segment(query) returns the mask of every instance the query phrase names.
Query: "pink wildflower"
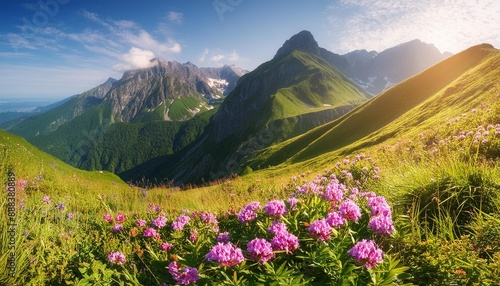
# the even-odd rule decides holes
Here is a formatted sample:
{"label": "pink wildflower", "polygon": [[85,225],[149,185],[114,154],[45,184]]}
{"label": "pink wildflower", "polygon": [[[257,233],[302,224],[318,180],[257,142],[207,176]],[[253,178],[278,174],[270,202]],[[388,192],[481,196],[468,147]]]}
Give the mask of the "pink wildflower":
{"label": "pink wildflower", "polygon": [[165,242],[164,242],[160,244],[160,249],[163,251],[170,251],[172,249],[173,245],[169,243]]}
{"label": "pink wildflower", "polygon": [[117,223],[121,223],[125,221],[126,220],[126,216],[122,214],[118,214],[115,218],[115,220]]}
{"label": "pink wildflower", "polygon": [[257,260],[262,264],[266,262],[274,257],[273,249],[272,248],[271,243],[270,243],[264,239],[259,238],[255,238],[247,244],[248,253],[249,253],[251,258],[255,260]]}
{"label": "pink wildflower", "polygon": [[227,244],[218,243],[218,244],[214,246],[206,256],[206,260],[216,262],[222,266],[231,267],[241,263],[244,259],[241,249],[236,247],[232,244],[229,243]]}
{"label": "pink wildflower", "polygon": [[156,229],[152,228],[148,228],[144,230],[143,235],[145,237],[150,237],[157,238],[159,237],[159,233],[156,232]]}
{"label": "pink wildflower", "polygon": [[358,205],[354,202],[350,200],[346,200],[340,207],[339,209],[340,213],[345,219],[357,222],[358,220],[361,216],[361,211]]}
{"label": "pink wildflower", "polygon": [[383,254],[382,250],[378,248],[374,241],[370,240],[363,239],[363,240],[359,242],[352,248],[347,253],[354,258],[357,264],[364,265],[365,268],[372,268],[374,267],[383,260]]}
{"label": "pink wildflower", "polygon": [[288,253],[293,251],[299,248],[299,239],[294,235],[290,233],[286,232],[279,232],[271,241],[271,243],[273,250],[284,250]]}
{"label": "pink wildflower", "polygon": [[272,234],[276,235],[279,233],[283,232],[287,232],[287,227],[284,223],[276,221],[273,221],[273,222],[269,228],[268,227],[268,231]]}
{"label": "pink wildflower", "polygon": [[219,243],[226,243],[230,241],[230,236],[228,232],[224,232],[222,233],[221,233],[217,236],[216,241]]}
{"label": "pink wildflower", "polygon": [[326,220],[326,222],[332,227],[336,227],[344,225],[346,222],[342,215],[338,212],[331,212],[327,215]]}
{"label": "pink wildflower", "polygon": [[146,225],[146,221],[142,219],[140,219],[136,221],[136,226],[141,227],[147,226]]}
{"label": "pink wildflower", "polygon": [[332,229],[325,219],[318,219],[320,220],[313,221],[310,225],[307,230],[308,230],[311,236],[319,241],[324,241],[330,238],[331,232],[332,234]]}
{"label": "pink wildflower", "polygon": [[172,277],[176,282],[177,284],[184,285],[188,285],[192,283],[196,283],[200,278],[198,274],[197,269],[192,267],[186,267],[182,269],[180,268],[179,267],[178,263],[174,261],[175,262],[171,262],[168,266],[168,270]]}
{"label": "pink wildflower", "polygon": [[123,264],[126,260],[126,258],[124,254],[120,252],[112,252],[108,255],[108,259],[111,263],[118,264]]}
{"label": "pink wildflower", "polygon": [[160,216],[152,220],[152,225],[157,228],[160,229],[166,226],[167,218],[163,216]]}
{"label": "pink wildflower", "polygon": [[107,213],[103,215],[103,218],[106,222],[111,223],[113,220],[112,216],[108,213]]}
{"label": "pink wildflower", "polygon": [[275,217],[280,217],[286,213],[288,211],[284,202],[280,200],[272,200],[274,201],[270,201],[264,208],[265,211],[267,215]]}

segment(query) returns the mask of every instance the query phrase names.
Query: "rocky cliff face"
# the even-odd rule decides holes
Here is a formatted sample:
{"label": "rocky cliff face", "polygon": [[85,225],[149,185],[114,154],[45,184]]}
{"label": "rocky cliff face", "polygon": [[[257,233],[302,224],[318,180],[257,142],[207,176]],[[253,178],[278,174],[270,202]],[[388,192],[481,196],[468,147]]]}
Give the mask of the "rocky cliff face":
{"label": "rocky cliff face", "polygon": [[167,62],[154,58],[154,66],[149,68],[135,70],[126,72],[103,99],[112,104],[113,119],[131,123],[141,112],[154,112],[157,108],[162,108],[163,118],[167,120],[177,120],[169,114],[176,104],[185,105],[177,103],[190,98],[190,106],[183,106],[190,109],[191,116],[199,112],[202,108],[211,109],[209,105],[210,100],[219,98],[227,93],[230,88],[235,86],[237,81],[243,72],[231,67],[213,68],[199,68],[190,62],[183,64],[176,62]]}
{"label": "rocky cliff face", "polygon": [[177,182],[196,181],[201,179],[210,180],[240,172],[242,164],[251,159],[256,151],[301,133],[343,115],[358,104],[367,100],[367,96],[330,64],[319,56],[320,48],[311,33],[304,31],[287,40],[273,58],[240,78],[236,87],[226,98],[212,119],[204,134],[174,162],[165,162],[165,172],[151,172],[151,177],[164,176]]}

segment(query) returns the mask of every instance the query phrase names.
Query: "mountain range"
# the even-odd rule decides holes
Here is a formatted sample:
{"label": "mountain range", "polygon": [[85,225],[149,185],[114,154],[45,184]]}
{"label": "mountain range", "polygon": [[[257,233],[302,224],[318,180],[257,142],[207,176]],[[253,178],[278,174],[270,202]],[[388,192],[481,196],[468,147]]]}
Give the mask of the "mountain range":
{"label": "mountain range", "polygon": [[[319,46],[310,32],[302,31],[287,40],[272,59],[249,73],[231,65],[218,68],[199,68],[189,62],[184,64],[153,59],[151,68],[127,71],[120,80],[110,79],[98,87],[72,97],[61,105],[41,114],[10,125],[9,131],[22,136],[39,148],[77,167],[88,169],[103,169],[118,173],[126,180],[152,179],[166,179],[181,183],[210,180],[275,164],[273,160],[263,159],[270,148],[321,126],[332,124],[383,90],[412,76],[449,56],[441,53],[433,46],[416,40],[377,53],[361,50],[342,55],[334,54]],[[271,157],[281,156],[279,152]]]}

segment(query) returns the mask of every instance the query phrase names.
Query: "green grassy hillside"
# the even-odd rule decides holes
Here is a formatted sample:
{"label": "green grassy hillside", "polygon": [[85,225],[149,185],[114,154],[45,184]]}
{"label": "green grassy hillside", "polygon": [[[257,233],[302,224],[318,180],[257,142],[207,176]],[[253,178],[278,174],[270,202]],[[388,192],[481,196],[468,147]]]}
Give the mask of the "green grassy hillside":
{"label": "green grassy hillside", "polygon": [[296,50],[294,50],[261,65],[253,71],[243,76],[236,87],[226,98],[214,116],[212,124],[208,126],[205,133],[187,149],[173,157],[164,158],[163,165],[160,158],[151,161],[155,168],[148,167],[147,163],[132,171],[135,173],[144,173],[146,178],[153,180],[167,179],[182,183],[209,181],[236,173],[240,174],[244,171],[242,167],[244,163],[254,157],[255,152],[264,148],[305,132],[315,127],[339,117],[368,99],[366,95],[332,66],[319,56]]}
{"label": "green grassy hillside", "polygon": [[276,165],[286,161],[292,163],[307,160],[329,152],[342,149],[344,154],[351,153],[355,150],[377,144],[408,132],[414,132],[415,127],[429,128],[438,120],[443,120],[453,114],[460,114],[465,110],[464,106],[479,105],[481,100],[490,96],[495,93],[497,88],[495,78],[499,78],[499,51],[488,45],[479,45],[471,48],[444,61],[392,88],[357,108],[340,119],[321,126],[301,136],[282,143],[263,151],[251,165],[262,166]]}
{"label": "green grassy hillside", "polygon": [[298,60],[307,68],[302,72],[287,86],[278,89],[275,94],[271,95],[272,99],[270,103],[271,108],[270,117],[271,120],[289,117],[349,105],[356,105],[362,103],[367,100],[366,95],[358,89],[346,78],[321,58],[310,54],[298,51],[294,51],[282,61]]}
{"label": "green grassy hillside", "polygon": [[[20,137],[0,130],[0,180],[11,185],[0,199],[0,229],[0,259],[0,285],[151,285],[180,284],[182,278],[201,285],[366,285],[496,285],[500,272],[500,194],[500,86],[498,80],[499,52],[485,45],[465,50],[464,63],[470,67],[457,72],[461,65],[454,61],[454,78],[440,74],[440,84],[421,81],[423,93],[437,89],[432,95],[415,100],[413,108],[396,99],[404,111],[391,111],[394,119],[354,141],[336,150],[324,146],[325,153],[304,161],[315,154],[305,143],[297,163],[292,161],[240,177],[232,177],[203,187],[183,190],[166,186],[139,188],[127,185],[111,173],[78,170],[37,149]],[[315,129],[282,146],[299,146],[309,139],[316,144],[331,132],[348,120],[367,118],[361,113],[373,114],[373,100],[339,120]],[[230,238],[223,248],[234,254],[228,263],[216,255],[218,244],[227,234]],[[359,242],[372,254],[363,258],[363,252],[355,250]],[[262,253],[256,253],[256,241],[263,245]],[[420,94],[418,85],[414,82],[414,95]],[[474,66],[469,60],[475,56],[477,61]]]}

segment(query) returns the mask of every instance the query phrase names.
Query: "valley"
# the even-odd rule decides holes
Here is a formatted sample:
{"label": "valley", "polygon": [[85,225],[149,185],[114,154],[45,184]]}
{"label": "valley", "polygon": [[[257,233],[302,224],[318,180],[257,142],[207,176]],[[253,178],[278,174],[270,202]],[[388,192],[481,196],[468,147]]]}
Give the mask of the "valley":
{"label": "valley", "polygon": [[[125,72],[121,79],[108,81],[45,112],[12,123],[0,133],[0,170],[9,192],[0,198],[0,205],[11,207],[10,196],[14,197],[13,211],[0,213],[1,227],[7,227],[13,216],[17,220],[15,233],[1,232],[0,285],[10,285],[340,285],[494,285],[500,275],[500,250],[495,242],[500,238],[500,172],[500,51],[489,44],[478,44],[454,55],[443,54],[417,39],[378,53],[358,50],[341,56],[320,48],[311,33],[303,30],[286,41],[272,59],[247,72],[233,66],[201,69],[193,64],[153,59],[150,67]],[[15,267],[8,267],[8,255],[15,257]]]}

